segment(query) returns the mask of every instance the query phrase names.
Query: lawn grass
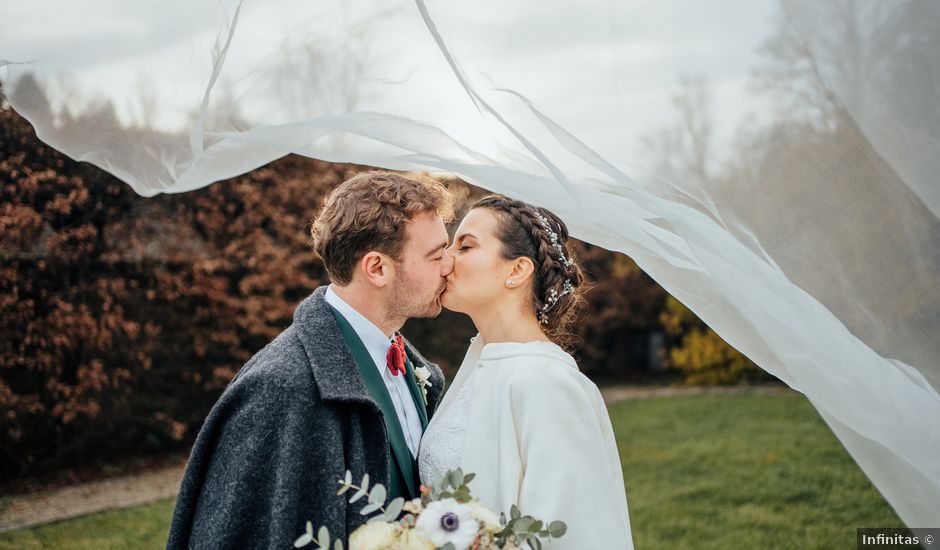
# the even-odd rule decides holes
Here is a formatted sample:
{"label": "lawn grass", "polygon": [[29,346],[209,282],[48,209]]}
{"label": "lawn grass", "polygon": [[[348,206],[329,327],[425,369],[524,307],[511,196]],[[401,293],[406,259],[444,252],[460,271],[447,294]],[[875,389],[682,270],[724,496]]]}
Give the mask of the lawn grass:
{"label": "lawn grass", "polygon": [[705,395],[618,402],[610,409],[622,462],[635,544],[638,549],[675,548],[822,548],[855,548],[856,527],[904,526],[902,522],[854,462],[806,399],[799,394],[746,395]]}
{"label": "lawn grass", "polygon": [[[902,526],[901,521],[851,459],[805,398],[798,395],[738,395],[667,397],[621,402],[610,407],[623,467],[635,544],[641,550],[664,548],[855,548],[855,527]],[[110,511],[0,535],[0,549],[61,548],[78,549],[163,548],[173,507],[173,498],[152,504],[124,510]]]}
{"label": "lawn grass", "polygon": [[124,509],[107,511],[8,533],[0,534],[0,549],[21,550],[47,548],[93,550],[119,550],[143,548],[165,548],[169,525],[175,503],[175,497],[145,505]]}

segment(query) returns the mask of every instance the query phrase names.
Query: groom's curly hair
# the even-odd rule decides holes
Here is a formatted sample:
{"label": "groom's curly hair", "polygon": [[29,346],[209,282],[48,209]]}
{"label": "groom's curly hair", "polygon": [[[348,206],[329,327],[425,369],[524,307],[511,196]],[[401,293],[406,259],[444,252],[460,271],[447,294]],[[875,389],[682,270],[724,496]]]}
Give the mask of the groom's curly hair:
{"label": "groom's curly hair", "polygon": [[454,218],[454,198],[442,184],[430,177],[418,176],[411,177],[392,172],[370,171],[357,174],[334,189],[327,197],[312,225],[311,234],[314,251],[320,256],[332,281],[342,285],[350,283],[357,263],[369,251],[379,251],[399,261],[404,243],[406,223],[418,215],[429,212],[436,213],[447,223]]}
{"label": "groom's curly hair", "polygon": [[[502,242],[502,255],[504,259],[511,260],[522,257],[529,257],[533,262],[536,269],[531,291],[531,305],[535,314],[543,323],[543,330],[552,341],[570,351],[576,342],[570,328],[584,307],[583,291],[584,277],[581,269],[574,260],[571,249],[567,244],[569,236],[567,225],[557,216],[548,210],[500,195],[489,195],[476,202],[470,209],[487,208],[495,212],[498,220],[496,237]],[[551,302],[552,292],[558,297],[557,301]],[[571,286],[565,293],[566,282]]]}

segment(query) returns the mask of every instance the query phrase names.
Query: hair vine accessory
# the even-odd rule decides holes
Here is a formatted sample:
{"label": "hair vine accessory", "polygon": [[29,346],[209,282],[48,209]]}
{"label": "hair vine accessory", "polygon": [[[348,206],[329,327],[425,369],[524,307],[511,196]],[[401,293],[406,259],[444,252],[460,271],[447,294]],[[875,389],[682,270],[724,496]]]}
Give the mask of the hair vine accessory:
{"label": "hair vine accessory", "polygon": [[569,293],[573,292],[574,288],[570,279],[566,279],[564,283],[562,292],[558,293],[555,289],[551,289],[550,293],[541,309],[539,310],[538,315],[539,322],[543,324],[548,324],[548,312],[553,308],[560,298]]}
{"label": "hair vine accessory", "polygon": [[538,218],[545,229],[549,234],[552,246],[557,250],[562,261],[566,267],[571,267],[575,262],[565,256],[563,246],[559,241],[558,236],[552,229],[547,219],[540,212],[536,211],[535,213]]}

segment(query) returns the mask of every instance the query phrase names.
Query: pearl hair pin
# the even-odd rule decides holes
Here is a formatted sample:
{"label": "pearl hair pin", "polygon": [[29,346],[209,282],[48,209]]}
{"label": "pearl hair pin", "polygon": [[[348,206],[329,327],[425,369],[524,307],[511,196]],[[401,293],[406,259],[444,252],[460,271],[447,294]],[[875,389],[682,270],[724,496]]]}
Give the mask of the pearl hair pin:
{"label": "pearl hair pin", "polygon": [[[555,305],[561,297],[574,291],[574,289],[570,279],[566,279],[563,285],[563,289],[560,294],[554,288],[550,291],[544,304],[538,313],[539,322],[546,325],[549,322],[548,313]],[[540,212],[536,211],[536,215],[549,236],[552,245],[557,251],[561,261],[567,267],[571,267],[575,262],[564,255],[564,250],[556,232],[553,231],[549,222]]]}
{"label": "pearl hair pin", "polygon": [[540,213],[536,211],[536,215],[549,235],[552,245],[558,252],[560,258],[566,267],[570,267],[574,264],[573,260],[567,258],[564,253],[562,244],[559,241],[558,236],[552,229],[547,219]]}
{"label": "pearl hair pin", "polygon": [[539,321],[543,324],[548,324],[548,313],[554,306],[562,296],[571,293],[574,289],[570,279],[566,279],[564,283],[562,292],[558,293],[555,289],[551,290],[547,299],[538,314]]}

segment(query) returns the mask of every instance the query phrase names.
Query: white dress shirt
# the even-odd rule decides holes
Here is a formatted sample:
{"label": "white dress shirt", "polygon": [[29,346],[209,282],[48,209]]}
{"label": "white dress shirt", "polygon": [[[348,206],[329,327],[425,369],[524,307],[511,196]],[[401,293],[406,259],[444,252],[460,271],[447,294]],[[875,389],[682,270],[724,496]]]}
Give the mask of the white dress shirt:
{"label": "white dress shirt", "polygon": [[387,354],[392,342],[377,326],[357,311],[334,292],[329,284],[324,297],[326,302],[336,309],[350,324],[364,345],[380,373],[393,403],[409,449],[413,456],[417,456],[417,452],[422,433],[421,420],[404,375],[393,376],[387,365]]}

